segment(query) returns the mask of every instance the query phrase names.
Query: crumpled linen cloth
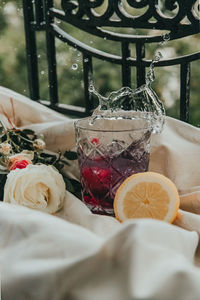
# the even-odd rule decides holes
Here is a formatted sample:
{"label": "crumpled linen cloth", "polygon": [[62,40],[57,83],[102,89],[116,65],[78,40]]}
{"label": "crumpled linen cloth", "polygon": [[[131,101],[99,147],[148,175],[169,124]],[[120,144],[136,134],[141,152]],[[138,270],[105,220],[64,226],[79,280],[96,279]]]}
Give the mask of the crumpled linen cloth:
{"label": "crumpled linen cloth", "polygon": [[[200,210],[200,129],[168,117],[163,132],[159,135],[152,136],[152,143],[150,165],[150,170],[162,173],[170,178],[176,184],[181,196],[181,208],[174,224],[168,224],[160,221],[148,219],[132,220],[127,221],[121,224],[113,217],[93,215],[81,201],[67,191],[63,209],[54,216],[20,206],[0,202],[0,261],[2,300],[52,300],[65,300],[127,300],[138,299],[165,300],[200,300],[200,294],[200,254],[199,250],[200,218],[198,214]],[[5,112],[18,127],[33,128],[36,132],[44,134],[48,149],[52,151],[71,149],[75,146],[73,120],[63,116],[25,97],[0,86],[0,114],[6,124]],[[69,171],[78,177],[77,165]],[[13,113],[9,97],[13,98],[15,117]]]}

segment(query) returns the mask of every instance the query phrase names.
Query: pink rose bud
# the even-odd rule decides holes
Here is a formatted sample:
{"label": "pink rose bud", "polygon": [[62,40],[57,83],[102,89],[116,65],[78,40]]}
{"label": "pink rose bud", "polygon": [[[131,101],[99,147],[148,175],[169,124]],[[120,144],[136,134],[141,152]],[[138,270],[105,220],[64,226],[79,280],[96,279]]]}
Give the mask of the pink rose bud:
{"label": "pink rose bud", "polygon": [[21,169],[26,168],[27,165],[32,164],[31,160],[30,160],[26,157],[20,154],[18,156],[17,154],[15,155],[10,157],[9,160],[8,166],[9,170]]}
{"label": "pink rose bud", "polygon": [[27,160],[23,159],[24,160],[18,160],[13,163],[10,168],[10,170],[14,170],[18,168],[18,169],[22,169],[26,168],[27,164],[28,165],[33,163]]}

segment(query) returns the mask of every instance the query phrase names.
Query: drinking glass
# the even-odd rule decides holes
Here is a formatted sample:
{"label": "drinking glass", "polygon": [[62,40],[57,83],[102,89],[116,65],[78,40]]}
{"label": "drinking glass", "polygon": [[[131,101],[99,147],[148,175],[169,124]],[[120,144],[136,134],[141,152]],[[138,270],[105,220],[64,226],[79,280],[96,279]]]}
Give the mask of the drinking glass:
{"label": "drinking glass", "polygon": [[150,118],[147,118],[140,113],[134,118],[130,118],[125,116],[114,118],[106,118],[106,116],[98,118],[90,117],[79,120],[75,122],[76,139],[78,159],[80,170],[80,175],[82,187],[82,197],[83,201],[90,209],[94,213],[110,215],[114,216],[113,205],[113,201],[118,188],[126,178],[133,174],[140,172],[144,172],[148,170],[150,147],[150,139],[152,131],[152,123]]}

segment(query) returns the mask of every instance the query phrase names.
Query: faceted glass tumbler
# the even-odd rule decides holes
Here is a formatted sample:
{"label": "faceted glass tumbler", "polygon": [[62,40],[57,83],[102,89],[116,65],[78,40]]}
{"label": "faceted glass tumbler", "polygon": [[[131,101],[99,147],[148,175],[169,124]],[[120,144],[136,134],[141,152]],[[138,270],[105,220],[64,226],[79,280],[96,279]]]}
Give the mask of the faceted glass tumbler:
{"label": "faceted glass tumbler", "polygon": [[142,118],[131,119],[125,118],[99,118],[95,119],[89,118],[85,118],[75,122],[76,140],[82,190],[82,197],[83,201],[90,209],[94,213],[110,215],[114,216],[113,201],[118,188],[126,178],[133,174],[140,172],[144,172],[148,170],[150,147],[150,139],[152,131],[151,123],[148,119]]}

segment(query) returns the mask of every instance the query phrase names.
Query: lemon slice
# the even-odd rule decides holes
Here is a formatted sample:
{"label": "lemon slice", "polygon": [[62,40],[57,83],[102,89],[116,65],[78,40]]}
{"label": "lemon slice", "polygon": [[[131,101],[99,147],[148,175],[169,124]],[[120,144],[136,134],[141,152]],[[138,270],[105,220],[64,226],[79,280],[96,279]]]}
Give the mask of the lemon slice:
{"label": "lemon slice", "polygon": [[179,195],[177,189],[175,185],[171,180],[164,176],[158,173],[152,172],[146,172],[135,174],[129,177],[121,184],[116,193],[114,201],[114,210],[116,218],[121,222],[122,222],[128,219],[137,218],[151,218],[161,220],[172,223],[176,217],[180,203]]}

